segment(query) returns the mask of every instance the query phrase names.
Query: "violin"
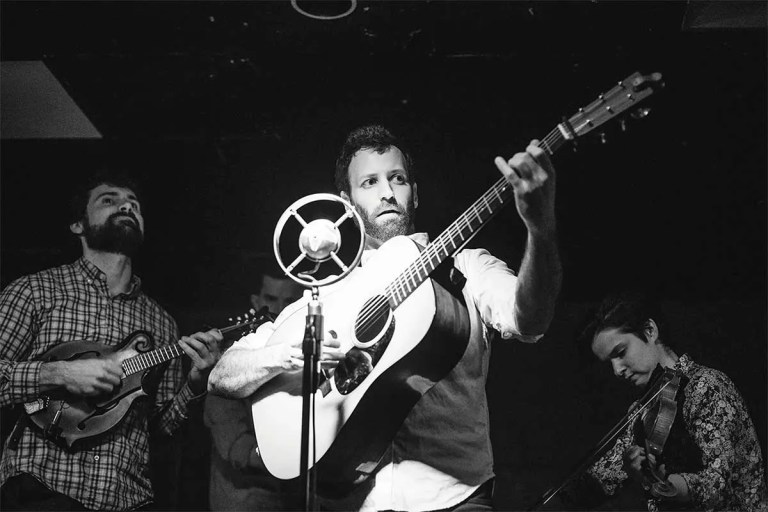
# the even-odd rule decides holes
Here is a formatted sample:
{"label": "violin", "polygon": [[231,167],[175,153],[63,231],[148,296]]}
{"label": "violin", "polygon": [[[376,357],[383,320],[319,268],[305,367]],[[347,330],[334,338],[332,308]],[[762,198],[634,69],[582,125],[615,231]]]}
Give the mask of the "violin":
{"label": "violin", "polygon": [[[679,394],[684,385],[682,373],[678,370],[664,368],[659,365],[654,371],[642,397],[629,411],[599,442],[596,448],[583,459],[560,485],[549,489],[529,510],[538,510],[543,506],[592,464],[596,458],[606,450],[611,442],[617,438],[628,426],[634,423],[635,443],[645,445],[646,453],[654,456],[656,463],[652,466],[647,458],[644,464],[646,480],[643,485],[644,489],[656,498],[671,498],[677,494],[676,488],[662,476],[657,468],[677,413]],[[641,421],[636,421],[639,415]]]}
{"label": "violin", "polygon": [[[655,498],[670,498],[676,496],[677,492],[675,487],[661,475],[658,468],[663,455],[663,451],[676,417],[678,406],[678,395],[683,387],[682,382],[683,377],[680,371],[658,366],[651,376],[651,381],[644,396],[649,396],[647,405],[641,413],[640,420],[635,425],[634,431],[636,444],[645,446],[646,458],[643,464],[645,479],[643,483],[644,490],[651,493]],[[651,465],[649,455],[653,455],[655,463]]]}

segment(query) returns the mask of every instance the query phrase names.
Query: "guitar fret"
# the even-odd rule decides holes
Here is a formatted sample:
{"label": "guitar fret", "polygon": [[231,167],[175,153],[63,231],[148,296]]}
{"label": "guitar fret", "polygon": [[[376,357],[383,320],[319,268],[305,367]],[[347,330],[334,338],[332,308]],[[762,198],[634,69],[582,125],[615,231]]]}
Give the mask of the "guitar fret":
{"label": "guitar fret", "polygon": [[411,291],[416,289],[417,285],[418,287],[416,280],[414,279],[413,272],[411,271],[409,271],[409,273],[413,287]]}
{"label": "guitar fret", "polygon": [[504,204],[502,203],[504,202],[502,197],[496,189],[495,185],[491,190],[495,193],[497,197],[500,204]]}
{"label": "guitar fret", "polygon": [[[501,178],[472,205],[422,252],[418,259],[413,263],[385,289],[391,303],[395,308],[404,301],[439,265],[467,242],[484,224],[494,213],[496,208],[503,206],[512,191],[510,184],[505,178]],[[561,133],[567,127],[559,125],[540,141],[539,146],[551,156],[566,140],[567,133]]]}
{"label": "guitar fret", "polygon": [[488,210],[489,214],[492,214],[493,212],[487,199],[484,195],[482,198],[484,202],[486,207]]}
{"label": "guitar fret", "polygon": [[478,220],[479,224],[482,224],[483,220],[476,208],[473,205],[472,209],[473,213],[474,213]]}
{"label": "guitar fret", "polygon": [[426,279],[428,277],[429,273],[427,270],[424,262],[420,260],[416,260],[421,266],[421,268],[419,272],[419,279],[422,281]]}

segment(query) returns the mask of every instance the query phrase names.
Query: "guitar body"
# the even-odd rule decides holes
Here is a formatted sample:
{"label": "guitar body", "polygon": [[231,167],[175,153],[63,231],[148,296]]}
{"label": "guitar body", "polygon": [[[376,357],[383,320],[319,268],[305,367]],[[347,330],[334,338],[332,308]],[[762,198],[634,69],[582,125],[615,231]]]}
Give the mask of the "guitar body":
{"label": "guitar body", "polygon": [[[310,466],[315,453],[318,483],[343,495],[347,486],[360,481],[372,471],[414,405],[433,385],[447,375],[464,354],[469,337],[470,321],[465,305],[436,282],[427,279],[393,311],[385,305],[392,318],[380,326],[378,335],[369,336],[375,343],[364,350],[369,356],[362,357],[353,340],[360,340],[360,330],[356,323],[372,297],[381,296],[385,286],[419,256],[418,246],[407,237],[396,237],[383,244],[366,264],[336,285],[322,289],[320,297],[323,307],[324,331],[336,333],[351,366],[358,359],[373,359],[373,368],[362,378],[354,377],[352,384],[339,378],[344,362],[340,363],[325,389],[314,392],[314,440],[310,440]],[[279,479],[292,479],[300,476],[301,421],[302,415],[302,370],[279,375],[262,386],[252,397],[253,420],[262,458],[268,470]],[[305,300],[290,306],[267,344],[293,343],[304,338],[307,304]]]}
{"label": "guitar body", "polygon": [[[120,386],[110,394],[91,397],[75,396],[62,389],[46,393],[47,405],[41,410],[29,415],[30,420],[44,431],[51,438],[64,442],[70,448],[75,441],[104,433],[118,424],[128,411],[135,399],[146,394],[141,384],[148,370],[123,376]],[[96,342],[78,341],[61,344],[46,352],[41,359],[45,361],[69,361],[92,358],[110,358],[122,363],[126,359],[148,351],[152,348],[151,335],[144,331],[137,331],[128,336],[119,346],[107,346]]]}

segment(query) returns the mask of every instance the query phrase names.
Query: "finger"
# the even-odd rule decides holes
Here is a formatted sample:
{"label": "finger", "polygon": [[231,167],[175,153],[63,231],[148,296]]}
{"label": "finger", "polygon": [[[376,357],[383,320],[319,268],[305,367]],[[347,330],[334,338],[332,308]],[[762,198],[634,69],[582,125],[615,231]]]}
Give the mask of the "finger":
{"label": "finger", "polygon": [[110,373],[106,373],[101,376],[100,381],[105,383],[111,386],[116,386],[120,384],[121,379],[121,375],[118,375]]}
{"label": "finger", "polygon": [[222,335],[216,330],[211,330],[206,332],[197,332],[191,335],[187,336],[187,338],[193,339],[198,341],[208,346],[211,346],[218,343],[222,339]]}
{"label": "finger", "polygon": [[514,186],[520,181],[520,176],[515,169],[512,168],[505,159],[497,156],[494,160],[495,165],[496,165],[500,172],[504,175],[508,182]]}
{"label": "finger", "polygon": [[335,338],[331,339],[324,339],[323,342],[323,346],[337,348],[341,346],[340,342],[336,339]]}
{"label": "finger", "polygon": [[198,341],[191,338],[184,336],[179,341],[179,345],[188,357],[189,356],[195,366],[203,365],[203,361],[200,355],[200,351],[203,350],[204,344]]}
{"label": "finger", "polygon": [[526,148],[526,152],[535,160],[541,162],[547,157],[546,151],[540,146],[540,142],[534,138]]}
{"label": "finger", "polygon": [[107,364],[102,368],[104,375],[108,375],[117,378],[119,382],[119,380],[124,374],[122,366],[118,363],[114,364]]}
{"label": "finger", "polygon": [[342,351],[338,351],[332,350],[326,351],[324,350],[320,358],[321,361],[334,360],[340,360],[345,358],[346,352]]}

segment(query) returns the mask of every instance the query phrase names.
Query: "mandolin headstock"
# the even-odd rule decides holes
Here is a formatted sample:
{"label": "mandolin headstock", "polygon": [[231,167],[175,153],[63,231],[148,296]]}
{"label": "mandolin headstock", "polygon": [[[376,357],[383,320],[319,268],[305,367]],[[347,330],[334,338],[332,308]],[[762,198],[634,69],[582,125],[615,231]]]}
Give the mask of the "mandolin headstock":
{"label": "mandolin headstock", "polygon": [[229,318],[230,326],[218,329],[226,339],[233,339],[241,337],[253,332],[263,323],[270,321],[274,321],[275,317],[269,310],[268,307],[265,306],[258,310],[252,308],[248,311],[238,316]]}

